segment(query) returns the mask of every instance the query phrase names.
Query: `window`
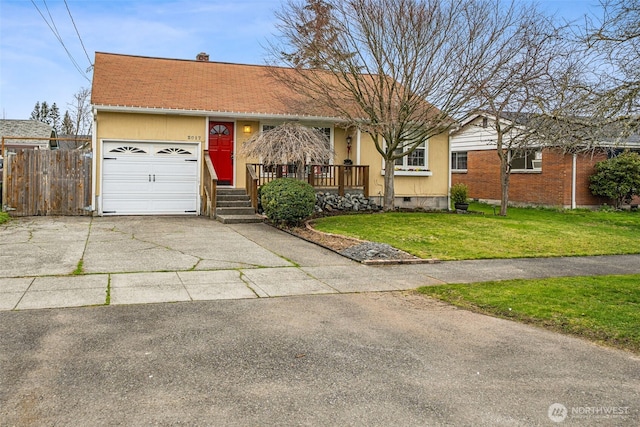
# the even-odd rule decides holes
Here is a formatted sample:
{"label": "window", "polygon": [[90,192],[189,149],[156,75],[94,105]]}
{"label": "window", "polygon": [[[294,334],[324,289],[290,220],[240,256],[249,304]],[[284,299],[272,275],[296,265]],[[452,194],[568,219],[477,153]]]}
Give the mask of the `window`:
{"label": "window", "polygon": [[541,150],[531,149],[526,149],[524,150],[518,150],[518,152],[510,151],[509,156],[511,160],[511,169],[517,171],[541,171],[542,155]]}
{"label": "window", "polygon": [[640,154],[640,148],[630,148],[624,147],[626,148],[608,148],[607,153],[608,159],[614,158],[618,156],[626,151],[635,152],[639,154]]}
{"label": "window", "polygon": [[467,171],[467,152],[451,152],[451,169],[455,171],[455,170],[460,171]]}
{"label": "window", "polygon": [[210,135],[216,136],[219,135],[229,135],[230,133],[229,129],[224,125],[220,124],[217,124],[212,127],[210,131]]}
{"label": "window", "polygon": [[[417,146],[415,150],[409,154],[401,158],[395,160],[395,174],[398,175],[432,175],[431,174],[428,168],[428,141],[426,140]],[[399,153],[403,150],[397,149],[396,152]]]}

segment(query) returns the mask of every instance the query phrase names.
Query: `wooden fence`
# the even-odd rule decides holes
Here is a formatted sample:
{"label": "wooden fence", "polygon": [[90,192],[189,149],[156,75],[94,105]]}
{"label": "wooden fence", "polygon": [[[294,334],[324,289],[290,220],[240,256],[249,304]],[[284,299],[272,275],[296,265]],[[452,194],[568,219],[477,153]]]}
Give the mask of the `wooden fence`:
{"label": "wooden fence", "polygon": [[3,209],[13,216],[59,215],[74,216],[91,215],[90,207],[91,203],[91,174],[92,160],[89,153],[73,150],[69,151],[65,150],[18,150],[14,153],[7,152],[4,161],[4,168],[3,197],[2,201]]}

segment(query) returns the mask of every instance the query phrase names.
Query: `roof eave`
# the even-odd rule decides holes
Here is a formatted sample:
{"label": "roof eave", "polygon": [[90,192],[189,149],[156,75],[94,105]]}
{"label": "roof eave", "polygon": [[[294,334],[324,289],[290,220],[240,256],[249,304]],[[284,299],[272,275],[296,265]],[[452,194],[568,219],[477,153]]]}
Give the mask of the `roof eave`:
{"label": "roof eave", "polygon": [[287,120],[318,122],[328,121],[335,122],[347,122],[344,119],[333,117],[305,115],[297,115],[269,113],[247,112],[217,111],[201,110],[173,109],[149,107],[126,106],[112,105],[94,104],[93,108],[95,112],[117,112],[143,114],[177,115],[211,117],[222,117],[232,119],[259,120],[276,120],[274,121]]}

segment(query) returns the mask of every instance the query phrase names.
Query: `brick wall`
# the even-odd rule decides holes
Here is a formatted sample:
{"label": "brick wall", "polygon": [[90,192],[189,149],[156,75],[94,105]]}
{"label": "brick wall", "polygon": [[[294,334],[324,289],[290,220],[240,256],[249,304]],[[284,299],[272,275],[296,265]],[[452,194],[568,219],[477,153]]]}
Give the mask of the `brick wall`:
{"label": "brick wall", "polygon": [[[510,181],[509,198],[511,202],[540,205],[571,207],[572,155],[565,155],[560,151],[547,149],[543,151],[541,172],[512,172]],[[501,189],[500,184],[500,163],[496,150],[468,151],[468,168],[467,173],[452,173],[452,184],[462,182],[469,186],[469,194],[471,198],[494,200],[500,200]],[[594,155],[589,154],[577,156],[576,202],[578,206],[593,206],[607,203],[606,199],[593,196],[589,189],[589,177],[594,171],[594,164],[607,156],[603,154]]]}

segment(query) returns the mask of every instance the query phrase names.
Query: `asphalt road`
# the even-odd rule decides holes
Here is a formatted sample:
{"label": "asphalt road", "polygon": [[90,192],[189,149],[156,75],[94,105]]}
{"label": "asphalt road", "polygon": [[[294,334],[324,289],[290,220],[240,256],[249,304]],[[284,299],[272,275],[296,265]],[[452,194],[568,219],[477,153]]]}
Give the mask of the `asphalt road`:
{"label": "asphalt road", "polygon": [[[457,426],[640,425],[640,358],[625,352],[603,348],[588,342],[520,324],[467,312],[406,292],[374,293],[96,307],[0,312],[0,426],[214,425],[219,426],[308,425],[424,426],[453,425]],[[550,420],[549,409],[553,403],[551,417],[565,417],[561,424]]]}

